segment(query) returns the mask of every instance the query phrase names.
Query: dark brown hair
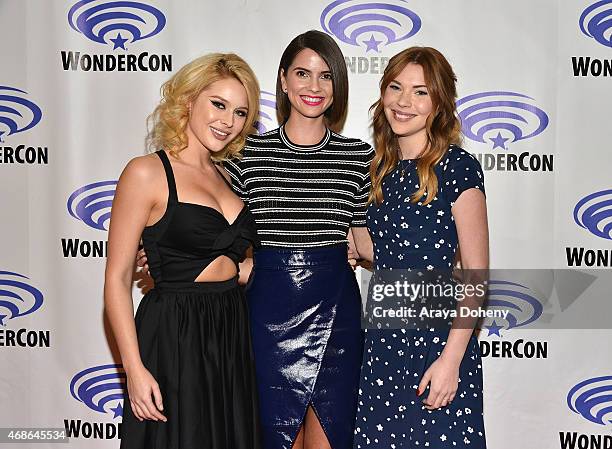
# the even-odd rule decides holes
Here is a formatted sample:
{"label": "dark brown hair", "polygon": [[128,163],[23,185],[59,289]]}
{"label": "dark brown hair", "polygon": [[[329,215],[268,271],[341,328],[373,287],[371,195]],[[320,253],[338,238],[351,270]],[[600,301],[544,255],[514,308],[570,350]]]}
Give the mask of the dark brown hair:
{"label": "dark brown hair", "polygon": [[410,63],[418,64],[423,68],[425,83],[432,102],[432,111],[426,122],[427,144],[417,161],[417,168],[419,179],[419,189],[411,195],[411,202],[419,202],[423,195],[427,195],[424,204],[431,202],[438,192],[438,181],[433,168],[442,158],[451,144],[459,144],[461,140],[461,126],[456,110],[456,77],[448,61],[438,50],[430,47],[411,47],[399,53],[391,58],[380,82],[380,98],[370,107],[375,150],[375,154],[370,169],[372,185],[368,202],[383,202],[382,184],[383,178],[397,167],[399,156],[398,152],[399,146],[398,139],[388,122],[384,112],[383,97],[388,86],[402,71]]}
{"label": "dark brown hair", "polygon": [[325,112],[326,126],[335,131],[341,131],[346,118],[348,99],[348,78],[344,56],[336,43],[331,36],[320,31],[310,30],[294,38],[283,52],[277,73],[276,94],[278,123],[283,123],[288,120],[291,109],[291,105],[287,96],[283,91],[281,81],[281,72],[287,74],[290,66],[298,53],[307,48],[316,52],[325,62],[329,68],[331,73],[333,89],[333,103]]}

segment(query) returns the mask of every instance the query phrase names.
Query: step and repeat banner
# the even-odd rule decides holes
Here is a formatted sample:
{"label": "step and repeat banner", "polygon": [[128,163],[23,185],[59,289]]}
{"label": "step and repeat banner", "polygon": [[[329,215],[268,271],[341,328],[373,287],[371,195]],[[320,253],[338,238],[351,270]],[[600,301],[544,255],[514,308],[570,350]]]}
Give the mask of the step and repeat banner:
{"label": "step and repeat banner", "polygon": [[[492,267],[506,269],[563,270],[564,276],[551,271],[552,300],[524,283],[496,279],[496,300],[512,311],[505,319],[490,323],[479,332],[485,375],[485,422],[490,449],[612,448],[612,411],[611,290],[596,287],[612,265],[612,0],[462,0],[228,0],[221,2],[209,0],[0,0],[0,192],[2,216],[0,238],[0,428],[67,428],[71,448],[118,448],[125,379],[103,312],[103,280],[110,212],[118,176],[128,160],[145,152],[146,118],[158,102],[160,85],[188,61],[207,52],[236,52],[252,65],[262,88],[259,132],[275,128],[275,78],[281,52],[294,36],[311,28],[331,34],[344,52],[350,78],[350,108],[343,134],[371,141],[368,108],[377,98],[379,79],[390,57],[410,45],[434,46],[446,55],[458,76],[458,109],[463,123],[464,147],[478,158],[485,172],[490,225]],[[146,278],[134,285],[134,302],[138,304]],[[34,447],[57,447],[44,442]],[[580,323],[566,317],[581,316]]]}

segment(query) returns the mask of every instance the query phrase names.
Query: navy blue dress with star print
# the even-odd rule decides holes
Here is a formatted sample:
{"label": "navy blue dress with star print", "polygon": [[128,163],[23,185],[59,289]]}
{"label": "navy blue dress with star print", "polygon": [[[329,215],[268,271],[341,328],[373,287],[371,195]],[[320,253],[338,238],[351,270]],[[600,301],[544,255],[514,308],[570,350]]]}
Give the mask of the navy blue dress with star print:
{"label": "navy blue dress with star print", "polygon": [[[427,396],[429,389],[418,399],[416,393],[420,380],[427,369],[442,353],[449,331],[426,329],[366,329],[355,433],[354,448],[403,449],[427,448],[432,449],[465,448],[481,449],[486,448],[483,419],[481,358],[476,338],[472,336],[460,366],[458,390],[454,399],[448,406],[432,411],[426,410],[421,401]],[[473,156],[457,146],[451,146],[441,161],[434,167],[439,187],[435,199],[427,205],[410,202],[410,195],[418,189],[418,177],[415,160],[401,160],[396,170],[386,176],[382,185],[384,200],[381,204],[371,204],[367,212],[367,225],[374,244],[374,266],[376,270],[399,269],[448,269],[452,267],[458,244],[458,237],[451,209],[460,194],[468,189],[475,188],[484,192],[483,174],[479,163]]]}

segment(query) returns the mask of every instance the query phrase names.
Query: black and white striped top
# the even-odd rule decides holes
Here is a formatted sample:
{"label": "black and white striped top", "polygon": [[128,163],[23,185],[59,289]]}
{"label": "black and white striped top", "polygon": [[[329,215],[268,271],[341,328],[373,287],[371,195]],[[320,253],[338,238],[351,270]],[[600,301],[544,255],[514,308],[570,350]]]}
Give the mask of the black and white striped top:
{"label": "black and white striped top", "polygon": [[369,166],[374,154],[372,147],[363,141],[342,136],[328,130],[322,141],[315,145],[305,146],[291,143],[281,128],[259,135],[248,136],[242,158],[224,162],[224,166],[230,174],[235,191],[248,206],[255,218],[258,234],[263,246],[299,248],[307,248],[329,246],[347,241],[348,227],[365,227],[366,206],[370,187]]}

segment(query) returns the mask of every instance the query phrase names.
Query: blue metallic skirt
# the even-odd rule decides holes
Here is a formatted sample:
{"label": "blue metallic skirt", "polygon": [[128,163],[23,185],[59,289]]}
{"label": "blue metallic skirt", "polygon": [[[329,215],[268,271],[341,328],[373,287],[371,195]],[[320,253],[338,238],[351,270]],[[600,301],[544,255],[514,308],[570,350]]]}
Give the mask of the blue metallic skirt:
{"label": "blue metallic skirt", "polygon": [[290,449],[303,422],[308,406],[313,408],[333,449],[348,449],[352,446],[363,343],[360,316],[361,300],[355,276],[347,261],[346,245],[303,250],[264,248],[255,252],[253,274],[246,291],[249,304],[264,447],[268,449]]}

